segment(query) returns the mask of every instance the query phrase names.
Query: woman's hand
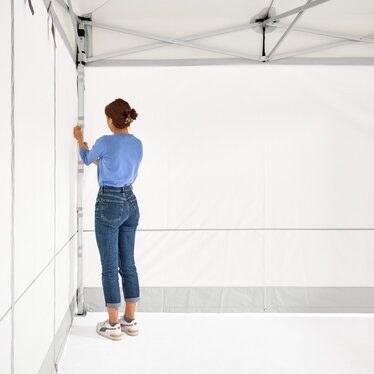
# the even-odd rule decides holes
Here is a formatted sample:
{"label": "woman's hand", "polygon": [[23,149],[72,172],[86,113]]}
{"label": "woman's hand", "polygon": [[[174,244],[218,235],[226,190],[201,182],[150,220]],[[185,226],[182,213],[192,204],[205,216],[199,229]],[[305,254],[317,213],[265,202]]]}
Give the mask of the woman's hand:
{"label": "woman's hand", "polygon": [[[74,127],[73,132],[74,137],[78,142],[80,147],[84,147],[85,148],[89,151],[90,150],[88,145],[86,141],[85,143],[83,140],[83,134],[81,130],[79,125],[78,125]],[[95,164],[98,165],[99,161],[100,160],[98,160],[94,161]]]}
{"label": "woman's hand", "polygon": [[83,135],[82,130],[81,130],[79,125],[78,125],[74,127],[73,131],[73,135],[75,139],[79,142],[83,142]]}

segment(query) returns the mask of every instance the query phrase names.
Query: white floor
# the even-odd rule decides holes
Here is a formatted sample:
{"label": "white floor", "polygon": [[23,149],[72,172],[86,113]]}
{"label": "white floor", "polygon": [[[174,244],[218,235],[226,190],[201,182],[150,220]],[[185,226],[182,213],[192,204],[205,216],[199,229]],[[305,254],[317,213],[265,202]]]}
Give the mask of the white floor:
{"label": "white floor", "polygon": [[122,341],[112,341],[96,334],[95,327],[97,322],[107,318],[106,313],[91,313],[84,317],[75,317],[59,366],[59,374],[97,373],[176,374],[218,373],[293,374],[361,374],[374,374],[374,315],[366,314],[308,314],[206,313],[137,313],[136,317],[139,323],[139,335],[134,337],[124,334]]}

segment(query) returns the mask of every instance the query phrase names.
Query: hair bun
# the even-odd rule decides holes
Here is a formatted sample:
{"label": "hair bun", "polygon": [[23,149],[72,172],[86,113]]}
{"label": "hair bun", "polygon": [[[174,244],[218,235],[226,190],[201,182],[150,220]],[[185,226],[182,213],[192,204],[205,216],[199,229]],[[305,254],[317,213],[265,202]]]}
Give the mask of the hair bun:
{"label": "hair bun", "polygon": [[131,118],[134,120],[136,119],[138,114],[137,113],[135,110],[136,109],[131,109],[129,113]]}
{"label": "hair bun", "polygon": [[121,99],[117,99],[105,106],[105,113],[108,118],[111,118],[113,124],[116,128],[121,129],[130,126],[131,122],[136,119],[138,115],[136,111],[130,107],[129,103]]}

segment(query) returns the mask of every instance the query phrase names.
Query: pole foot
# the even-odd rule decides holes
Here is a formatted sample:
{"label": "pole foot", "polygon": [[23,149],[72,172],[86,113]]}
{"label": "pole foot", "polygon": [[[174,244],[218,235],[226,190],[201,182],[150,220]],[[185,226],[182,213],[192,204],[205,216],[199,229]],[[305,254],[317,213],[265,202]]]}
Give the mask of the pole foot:
{"label": "pole foot", "polygon": [[75,312],[75,316],[86,316],[87,314],[87,310],[85,309],[82,311],[82,313],[77,312],[76,314]]}

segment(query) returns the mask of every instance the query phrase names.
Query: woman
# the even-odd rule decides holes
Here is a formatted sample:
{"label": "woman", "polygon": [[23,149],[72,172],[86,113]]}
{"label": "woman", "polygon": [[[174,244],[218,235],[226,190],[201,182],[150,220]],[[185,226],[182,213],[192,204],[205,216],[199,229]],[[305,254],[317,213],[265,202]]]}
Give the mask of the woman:
{"label": "woman", "polygon": [[[139,221],[139,209],[136,197],[133,192],[132,184],[136,179],[143,154],[142,141],[128,132],[128,128],[137,117],[137,112],[129,106],[127,102],[121,99],[116,99],[104,108],[108,125],[113,135],[104,135],[97,139],[91,151],[83,139],[83,134],[78,125],[74,129],[74,136],[79,144],[81,158],[85,165],[90,165],[93,161],[98,167],[97,175],[99,186],[95,207],[95,233],[101,261],[103,291],[109,318],[97,324],[96,330],[98,334],[113,340],[120,340],[122,336],[122,331],[130,335],[138,335],[138,324],[134,317],[136,303],[140,298],[139,282],[134,257],[135,232]],[[124,299],[126,303],[124,315],[118,320],[118,309],[121,305],[118,272],[121,276],[123,289]]]}

